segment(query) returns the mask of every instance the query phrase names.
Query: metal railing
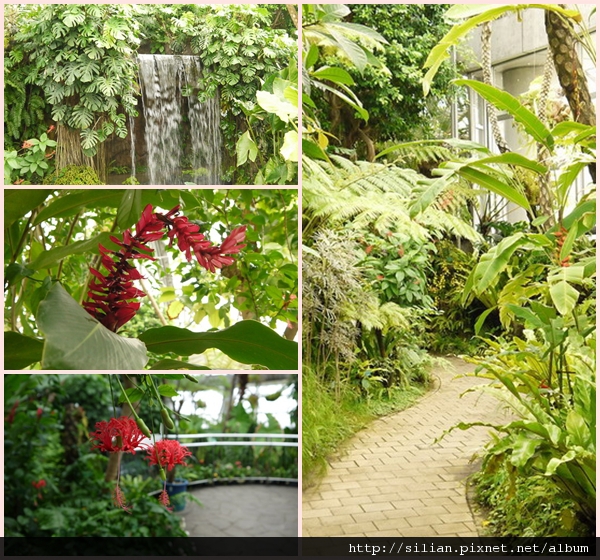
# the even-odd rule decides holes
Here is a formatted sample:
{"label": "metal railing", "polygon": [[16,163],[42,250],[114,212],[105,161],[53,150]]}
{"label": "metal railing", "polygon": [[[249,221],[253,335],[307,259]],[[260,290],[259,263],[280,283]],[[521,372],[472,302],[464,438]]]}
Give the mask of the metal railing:
{"label": "metal railing", "polygon": [[[210,441],[205,441],[185,443],[186,447],[234,446],[252,446],[275,447],[298,447],[298,434],[280,434],[266,433],[262,434],[258,433],[247,434],[233,433],[204,433],[200,434],[190,434],[168,435],[164,439],[174,439],[178,440],[187,439],[206,439],[210,438]],[[230,438],[246,438],[251,441],[231,441]],[[277,439],[288,440],[296,440],[294,441],[272,441]],[[260,438],[264,441],[255,441]]]}

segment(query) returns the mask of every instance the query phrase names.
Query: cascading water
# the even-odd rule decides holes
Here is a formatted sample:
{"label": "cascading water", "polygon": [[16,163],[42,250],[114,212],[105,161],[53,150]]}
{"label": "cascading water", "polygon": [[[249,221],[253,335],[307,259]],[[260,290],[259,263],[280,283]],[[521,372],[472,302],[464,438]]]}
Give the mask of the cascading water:
{"label": "cascading water", "polygon": [[[203,72],[199,57],[179,55],[139,55],[139,71],[145,127],[145,138],[148,155],[148,167],[150,184],[157,185],[182,184],[186,182],[197,184],[219,184],[221,158],[220,109],[217,97],[201,103],[194,94],[183,96],[185,89],[195,87]],[[189,145],[183,146],[186,139]]]}
{"label": "cascading water", "polygon": [[135,147],[135,131],[134,118],[130,114],[129,119],[129,129],[130,143],[131,165],[131,177],[136,177]]}

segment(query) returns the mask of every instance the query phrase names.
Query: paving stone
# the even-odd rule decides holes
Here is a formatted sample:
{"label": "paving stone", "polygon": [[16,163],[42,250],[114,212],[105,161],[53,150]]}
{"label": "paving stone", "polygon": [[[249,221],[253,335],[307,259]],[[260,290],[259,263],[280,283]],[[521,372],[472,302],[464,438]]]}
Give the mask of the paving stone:
{"label": "paving stone", "polygon": [[[225,485],[202,487],[190,487],[190,492],[201,502],[202,506],[190,501],[179,515],[184,518],[186,530],[191,537],[249,537],[253,536],[272,537],[298,536],[298,488],[289,486],[249,484]],[[310,509],[307,514],[331,515],[326,509]],[[310,518],[305,521],[311,523]]]}
{"label": "paving stone", "polygon": [[[438,536],[477,536],[477,529],[465,497],[465,480],[477,467],[470,459],[490,440],[487,428],[452,432],[434,444],[436,439],[458,422],[481,421],[500,424],[506,420],[494,399],[479,393],[463,393],[474,386],[489,383],[485,379],[458,375],[474,371],[474,366],[452,357],[446,364],[437,367],[433,377],[438,379],[438,386],[410,409],[375,421],[349,441],[337,460],[332,460],[327,474],[318,488],[305,492],[303,499],[306,523],[302,532],[307,536]],[[320,520],[324,522],[320,527],[313,527]],[[355,522],[347,524],[349,515]]]}

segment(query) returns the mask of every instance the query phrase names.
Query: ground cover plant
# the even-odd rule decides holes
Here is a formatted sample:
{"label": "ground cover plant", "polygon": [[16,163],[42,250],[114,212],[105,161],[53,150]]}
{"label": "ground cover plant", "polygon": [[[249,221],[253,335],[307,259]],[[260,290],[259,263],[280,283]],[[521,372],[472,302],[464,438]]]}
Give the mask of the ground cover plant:
{"label": "ground cover plant", "polygon": [[[190,363],[186,357],[217,347],[237,363],[254,364],[273,369],[295,369],[297,360],[296,330],[295,191],[206,191],[100,190],[39,190],[10,190],[5,193],[5,263],[6,269],[5,368],[84,369],[207,368],[211,365]],[[256,282],[264,283],[266,289],[258,291]],[[221,242],[210,241],[218,236]]]}

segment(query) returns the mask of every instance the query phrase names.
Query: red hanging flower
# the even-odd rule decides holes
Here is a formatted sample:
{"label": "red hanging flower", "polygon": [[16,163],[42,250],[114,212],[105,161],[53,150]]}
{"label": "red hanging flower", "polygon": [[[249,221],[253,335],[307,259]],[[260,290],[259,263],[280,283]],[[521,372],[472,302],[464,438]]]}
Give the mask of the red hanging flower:
{"label": "red hanging flower", "polygon": [[97,440],[98,444],[91,448],[109,452],[130,452],[135,455],[135,449],[140,446],[145,437],[133,419],[125,417],[119,418],[112,418],[109,422],[103,421],[96,423],[96,432],[90,434],[90,437]]}
{"label": "red hanging flower", "polygon": [[159,501],[162,505],[166,507],[167,510],[172,511],[173,511],[173,507],[169,507],[170,505],[169,495],[168,495],[167,491],[163,489],[163,490],[159,496]]}
{"label": "red hanging flower", "polygon": [[147,450],[148,455],[146,458],[149,462],[149,466],[158,465],[160,464],[163,468],[166,467],[170,471],[178,464],[186,466],[184,459],[188,456],[191,456],[191,452],[185,447],[180,444],[177,440],[165,439],[157,442]]}
{"label": "red hanging flower", "polygon": [[128,513],[131,513],[131,508],[127,506],[125,497],[117,481],[117,484],[113,491],[112,495],[113,499],[113,504],[116,506],[121,508]]}
{"label": "red hanging flower", "polygon": [[171,240],[171,244],[177,237],[177,244],[180,250],[185,253],[187,260],[191,262],[192,252],[201,266],[214,273],[218,269],[233,263],[234,259],[228,255],[237,253],[247,245],[240,243],[245,239],[246,225],[235,228],[225,240],[221,246],[213,246],[211,242],[205,238],[204,234],[200,233],[200,228],[197,224],[191,223],[185,216],[175,216],[180,206],[175,206],[164,218],[170,229],[167,235]]}
{"label": "red hanging flower", "polygon": [[46,481],[43,479],[38,480],[40,481],[32,481],[32,486],[38,490],[46,486]]}

